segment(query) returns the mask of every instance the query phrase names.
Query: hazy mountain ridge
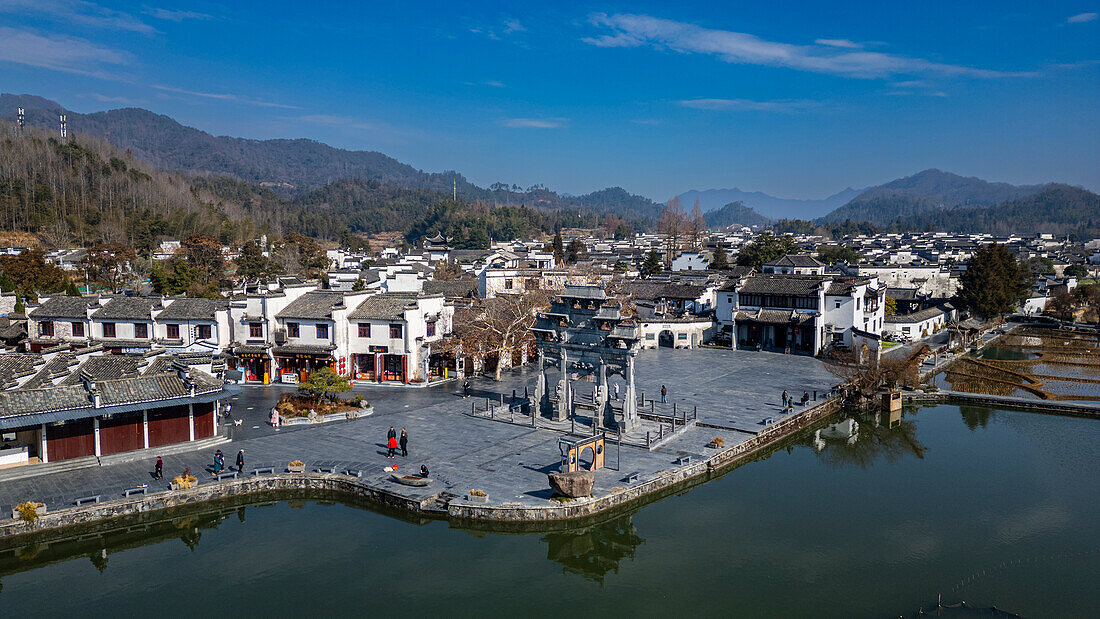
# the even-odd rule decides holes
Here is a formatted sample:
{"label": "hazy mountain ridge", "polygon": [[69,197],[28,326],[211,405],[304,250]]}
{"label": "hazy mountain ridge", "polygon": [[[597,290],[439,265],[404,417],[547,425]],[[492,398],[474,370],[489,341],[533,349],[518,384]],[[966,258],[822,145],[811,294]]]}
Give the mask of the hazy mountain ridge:
{"label": "hazy mountain ridge", "polygon": [[797,199],[779,198],[759,191],[747,192],[736,188],[726,189],[691,190],[679,195],[681,202],[686,205],[694,204],[695,200],[699,200],[701,209],[704,213],[722,208],[733,203],[740,202],[763,216],[774,219],[790,218],[813,219],[821,216],[845,204],[858,195],[862,190],[853,189],[849,187],[823,199]]}

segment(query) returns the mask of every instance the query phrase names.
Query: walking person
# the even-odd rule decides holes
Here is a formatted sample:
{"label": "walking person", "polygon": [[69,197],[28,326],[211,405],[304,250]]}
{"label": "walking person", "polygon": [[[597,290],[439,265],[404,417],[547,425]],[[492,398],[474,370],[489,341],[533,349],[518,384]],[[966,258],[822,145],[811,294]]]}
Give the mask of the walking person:
{"label": "walking person", "polygon": [[469,391],[470,385],[468,380],[465,380],[463,386],[463,397],[468,399],[469,395]]}
{"label": "walking person", "polygon": [[619,384],[615,383],[613,387],[613,399],[618,402],[619,396]]}
{"label": "walking person", "polygon": [[244,451],[242,448],[238,453],[236,458],[236,462],[237,470],[239,474],[243,475],[244,471]]}
{"label": "walking person", "polygon": [[154,479],[158,480],[162,480],[163,464],[162,459],[158,456],[155,463],[154,472]]}
{"label": "walking person", "polygon": [[271,413],[271,418],[270,422],[272,426],[275,430],[278,430],[280,426],[280,417],[277,408],[273,407]]}
{"label": "walking person", "polygon": [[402,428],[399,441],[401,452],[402,457],[407,457],[407,453],[408,436],[405,428]]}
{"label": "walking person", "polygon": [[392,425],[387,434],[387,450],[388,448],[387,458],[391,459],[395,457],[395,451],[397,447],[396,431]]}
{"label": "walking person", "polygon": [[667,389],[665,385],[662,385],[661,390],[661,403],[667,403]]}

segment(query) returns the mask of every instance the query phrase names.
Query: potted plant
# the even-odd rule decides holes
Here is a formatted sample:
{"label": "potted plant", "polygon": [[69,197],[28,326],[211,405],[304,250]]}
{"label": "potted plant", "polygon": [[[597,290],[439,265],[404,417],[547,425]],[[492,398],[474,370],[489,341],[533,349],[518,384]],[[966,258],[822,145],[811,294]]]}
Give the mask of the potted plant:
{"label": "potted plant", "polygon": [[482,490],[478,489],[471,489],[468,494],[468,501],[475,503],[488,503],[488,496],[486,492]]}
{"label": "potted plant", "polygon": [[725,443],[722,437],[718,436],[713,439],[706,446],[713,449],[720,449],[724,447]]}
{"label": "potted plant", "polygon": [[287,468],[289,472],[300,473],[304,472],[305,467],[304,463],[300,460],[294,460],[289,463]]}
{"label": "potted plant", "polygon": [[171,490],[177,490],[190,489],[198,485],[198,480],[196,476],[192,475],[189,466],[182,474],[172,479],[171,484]]}
{"label": "potted plant", "polygon": [[45,515],[47,511],[45,504],[40,502],[29,501],[25,501],[15,506],[12,513],[12,519],[22,519],[26,524],[31,525],[36,521],[38,517]]}

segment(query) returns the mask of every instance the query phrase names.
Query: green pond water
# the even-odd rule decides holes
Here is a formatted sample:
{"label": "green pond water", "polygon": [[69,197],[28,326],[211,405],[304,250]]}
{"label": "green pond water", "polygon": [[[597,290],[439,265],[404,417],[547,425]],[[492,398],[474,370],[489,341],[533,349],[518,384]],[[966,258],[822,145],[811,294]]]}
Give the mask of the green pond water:
{"label": "green pond water", "polygon": [[730,616],[899,617],[932,607],[938,599],[1000,608],[1030,616],[1095,616],[1100,610],[1100,468],[1096,465],[1100,421],[980,408],[944,405],[907,411],[899,421],[863,417],[799,436],[794,444],[710,482],[597,524],[553,533],[494,533],[458,529],[443,521],[409,522],[366,509],[314,501],[284,502],[195,514],[150,525],[146,530],[0,551],[0,616],[339,616],[368,614],[471,616]]}

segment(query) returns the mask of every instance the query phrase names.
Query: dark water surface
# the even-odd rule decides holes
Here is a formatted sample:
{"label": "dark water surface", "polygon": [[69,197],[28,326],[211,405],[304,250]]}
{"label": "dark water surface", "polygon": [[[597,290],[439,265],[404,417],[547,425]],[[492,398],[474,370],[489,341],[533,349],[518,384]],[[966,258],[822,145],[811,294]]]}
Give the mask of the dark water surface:
{"label": "dark water surface", "polygon": [[861,417],[853,438],[850,424],[839,424],[714,481],[600,524],[557,533],[503,534],[458,530],[443,522],[413,524],[367,510],[312,502],[252,506],[160,523],[143,532],[108,541],[105,558],[97,539],[42,548],[0,553],[0,616],[220,616],[439,615],[538,616],[700,615],[895,617],[933,606],[937,598],[999,608],[1031,616],[1087,616],[1100,610],[1100,468],[1097,464],[1099,421],[945,405],[910,411],[895,424]]}

